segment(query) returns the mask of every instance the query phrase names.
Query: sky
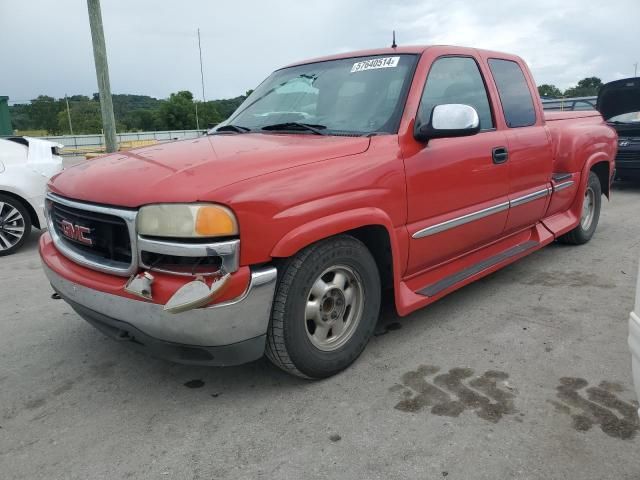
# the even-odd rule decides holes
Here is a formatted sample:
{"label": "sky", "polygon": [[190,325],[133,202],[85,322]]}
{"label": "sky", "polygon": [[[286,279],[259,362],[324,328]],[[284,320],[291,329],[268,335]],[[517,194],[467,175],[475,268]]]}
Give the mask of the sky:
{"label": "sky", "polygon": [[[606,81],[633,76],[635,62],[640,62],[640,0],[527,0],[388,0],[384,1],[364,0],[240,0],[101,0],[112,93],[146,94],[162,99],[179,90],[189,90],[202,97],[197,32],[200,27],[206,100],[235,97],[256,86],[273,70],[289,63],[308,58],[353,50],[390,46],[392,30],[396,30],[398,44],[452,44],[503,51],[519,55],[527,61],[538,84],[552,83],[564,90],[586,76],[597,76]],[[0,95],[9,95],[11,103],[21,103],[42,94],[58,97],[75,94],[90,95],[97,90],[86,0],[0,0]]]}

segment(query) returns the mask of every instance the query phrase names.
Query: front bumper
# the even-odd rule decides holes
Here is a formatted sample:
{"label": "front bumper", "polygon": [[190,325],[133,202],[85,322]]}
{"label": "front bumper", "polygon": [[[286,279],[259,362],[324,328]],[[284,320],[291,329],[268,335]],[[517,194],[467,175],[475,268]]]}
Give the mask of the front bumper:
{"label": "front bumper", "polygon": [[632,369],[634,384],[638,400],[640,397],[640,316],[636,313],[632,312],[629,321],[629,332],[628,343],[631,351],[632,359]]}
{"label": "front bumper", "polygon": [[54,290],[73,307],[78,314],[94,326],[113,338],[123,341],[152,355],[181,363],[211,365],[236,365],[257,359],[263,355],[272,302],[276,284],[277,270],[271,266],[252,270],[250,283],[244,294],[234,300],[177,314],[165,312],[162,305],[101,292],[68,280],[60,273],[53,270],[44,260],[43,268]]}

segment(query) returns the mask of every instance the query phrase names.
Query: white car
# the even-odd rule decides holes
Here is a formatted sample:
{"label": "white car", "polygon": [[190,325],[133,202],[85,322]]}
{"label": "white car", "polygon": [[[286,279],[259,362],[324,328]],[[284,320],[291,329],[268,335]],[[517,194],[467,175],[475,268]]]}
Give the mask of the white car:
{"label": "white car", "polygon": [[0,139],[0,256],[11,254],[21,247],[27,238],[33,227],[40,229],[46,228],[46,221],[44,215],[44,195],[47,182],[54,175],[62,171],[62,158],[57,154],[62,145],[40,139],[25,137],[12,137],[7,139]]}

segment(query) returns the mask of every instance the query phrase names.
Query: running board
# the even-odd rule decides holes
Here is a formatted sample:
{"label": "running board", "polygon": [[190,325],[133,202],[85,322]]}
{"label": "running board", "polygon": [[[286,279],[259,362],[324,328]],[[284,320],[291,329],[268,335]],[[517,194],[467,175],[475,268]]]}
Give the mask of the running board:
{"label": "running board", "polygon": [[515,256],[519,255],[538,246],[540,242],[534,241],[527,241],[527,242],[517,245],[478,263],[456,273],[442,279],[417,291],[418,294],[428,297],[432,297],[453,286],[481,272]]}

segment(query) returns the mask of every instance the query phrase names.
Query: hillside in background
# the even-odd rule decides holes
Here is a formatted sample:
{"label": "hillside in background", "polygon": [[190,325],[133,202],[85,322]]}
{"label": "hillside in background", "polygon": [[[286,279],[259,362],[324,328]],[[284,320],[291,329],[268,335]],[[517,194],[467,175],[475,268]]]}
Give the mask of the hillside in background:
{"label": "hillside in background", "polygon": [[[112,95],[117,131],[122,132],[164,130],[205,129],[208,125],[218,123],[227,118],[242,102],[250,92],[234,98],[200,102],[195,101],[191,92],[187,91],[172,93],[168,99],[158,99],[143,95],[117,94]],[[69,116],[74,134],[88,134],[99,133],[102,129],[99,98],[97,93],[91,97],[76,95],[58,99],[43,95],[37,97],[28,104],[17,104],[9,107],[14,130],[18,133],[28,131],[39,131],[50,135],[70,133]],[[67,113],[67,100],[70,109]]]}

